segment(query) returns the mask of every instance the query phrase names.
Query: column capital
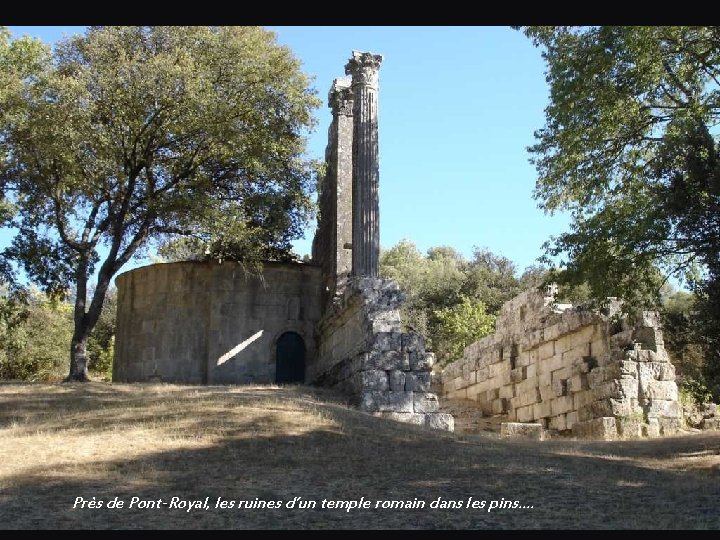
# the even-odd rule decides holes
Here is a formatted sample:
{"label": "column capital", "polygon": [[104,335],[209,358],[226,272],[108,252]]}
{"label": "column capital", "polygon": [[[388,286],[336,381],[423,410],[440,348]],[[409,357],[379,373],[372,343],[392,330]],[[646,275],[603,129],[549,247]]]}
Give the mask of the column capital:
{"label": "column capital", "polygon": [[328,94],[328,105],[331,109],[334,116],[338,115],[353,116],[353,94],[351,88],[351,79],[346,77],[334,79]]}
{"label": "column capital", "polygon": [[352,51],[351,57],[345,67],[345,73],[352,76],[352,85],[363,85],[377,89],[378,87],[378,77],[380,64],[383,59],[382,55],[366,52]]}

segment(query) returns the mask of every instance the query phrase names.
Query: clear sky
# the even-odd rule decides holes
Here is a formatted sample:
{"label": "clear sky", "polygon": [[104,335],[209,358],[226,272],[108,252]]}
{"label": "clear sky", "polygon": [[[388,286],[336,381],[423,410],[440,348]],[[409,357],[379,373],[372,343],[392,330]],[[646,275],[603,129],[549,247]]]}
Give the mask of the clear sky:
{"label": "clear sky", "polygon": [[[514,261],[521,272],[542,254],[542,242],[568,228],[569,217],[544,215],[532,197],[536,174],[525,148],[534,142],[533,132],[543,126],[548,93],[541,54],[522,33],[507,27],[390,27],[318,27],[299,26],[293,27],[268,27],[277,33],[278,42],[291,48],[303,64],[304,71],[314,77],[313,84],[325,104],[316,114],[318,124],[309,141],[309,152],[313,158],[323,158],[331,112],[326,105],[327,92],[334,78],[344,76],[344,67],[353,49],[383,54],[379,85],[380,235],[382,248],[388,248],[404,238],[414,241],[423,252],[432,246],[451,245],[470,258],[473,246],[485,247]],[[45,27],[9,27],[14,35],[32,34],[51,44],[64,34],[81,33],[84,27]],[[309,253],[315,225],[311,223],[303,239],[294,244],[299,255]],[[0,233],[0,245],[7,245],[7,234]]]}

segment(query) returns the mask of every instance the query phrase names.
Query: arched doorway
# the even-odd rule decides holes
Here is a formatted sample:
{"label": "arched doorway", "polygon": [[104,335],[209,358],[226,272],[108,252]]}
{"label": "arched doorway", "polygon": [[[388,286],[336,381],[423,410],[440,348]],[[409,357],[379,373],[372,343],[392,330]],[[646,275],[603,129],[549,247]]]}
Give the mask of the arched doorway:
{"label": "arched doorway", "polygon": [[305,372],[305,344],[303,338],[298,334],[294,332],[285,332],[278,338],[276,348],[276,377],[275,379],[277,383],[304,382]]}

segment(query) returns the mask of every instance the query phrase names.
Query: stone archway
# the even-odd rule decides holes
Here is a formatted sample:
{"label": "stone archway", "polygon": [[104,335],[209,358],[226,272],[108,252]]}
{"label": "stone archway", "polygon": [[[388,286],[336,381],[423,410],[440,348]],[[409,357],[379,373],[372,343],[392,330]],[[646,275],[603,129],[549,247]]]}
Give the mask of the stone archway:
{"label": "stone archway", "polygon": [[279,383],[305,382],[305,343],[301,335],[295,332],[285,332],[277,339],[276,346],[276,372],[275,381]]}

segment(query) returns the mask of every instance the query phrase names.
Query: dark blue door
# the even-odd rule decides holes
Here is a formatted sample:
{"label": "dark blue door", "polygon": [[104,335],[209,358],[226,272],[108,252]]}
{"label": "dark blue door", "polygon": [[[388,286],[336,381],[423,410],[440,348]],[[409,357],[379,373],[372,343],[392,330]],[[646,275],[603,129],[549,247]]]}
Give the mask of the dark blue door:
{"label": "dark blue door", "polygon": [[280,336],[277,342],[276,363],[276,382],[280,383],[299,382],[304,382],[305,370],[305,346],[303,338],[298,334],[294,332],[286,332]]}

